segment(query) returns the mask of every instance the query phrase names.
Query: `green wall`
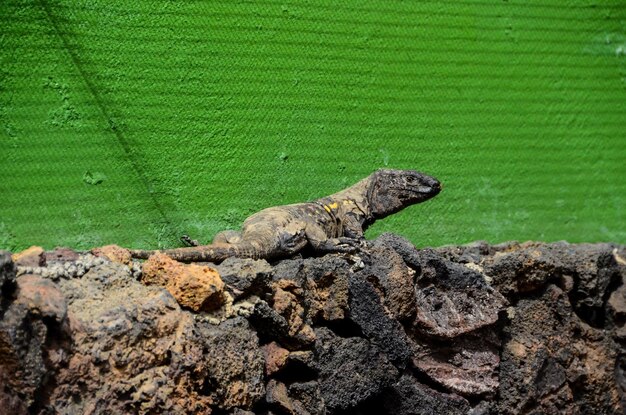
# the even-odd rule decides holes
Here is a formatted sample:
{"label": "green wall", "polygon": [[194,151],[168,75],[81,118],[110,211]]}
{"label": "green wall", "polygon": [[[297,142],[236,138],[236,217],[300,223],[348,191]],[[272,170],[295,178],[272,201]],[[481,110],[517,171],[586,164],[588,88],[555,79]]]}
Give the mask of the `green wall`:
{"label": "green wall", "polygon": [[432,201],[408,209],[372,227],[369,238],[388,230],[407,236],[419,246],[463,243],[481,238],[493,242],[508,240],[626,241],[626,1],[345,1],[254,1],[4,0],[0,6],[0,248],[20,249],[33,244],[82,248],[111,243],[137,247],[178,246],[178,235],[186,233],[207,242],[220,229],[237,227],[246,216],[264,207],[312,199],[339,190],[381,167],[413,168],[434,174],[444,182],[444,191]]}

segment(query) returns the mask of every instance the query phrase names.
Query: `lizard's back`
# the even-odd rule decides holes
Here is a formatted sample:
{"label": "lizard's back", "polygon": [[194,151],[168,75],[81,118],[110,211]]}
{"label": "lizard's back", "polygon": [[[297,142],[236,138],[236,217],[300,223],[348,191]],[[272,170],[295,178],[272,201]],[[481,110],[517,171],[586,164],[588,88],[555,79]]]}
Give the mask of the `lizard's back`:
{"label": "lizard's back", "polygon": [[307,227],[316,226],[322,229],[328,237],[334,237],[339,236],[337,224],[324,208],[322,205],[315,202],[308,202],[272,207],[262,210],[254,214],[245,220],[242,227],[242,234],[244,239],[261,234],[272,235],[277,232],[281,233],[283,237],[290,235],[295,236],[305,231]]}

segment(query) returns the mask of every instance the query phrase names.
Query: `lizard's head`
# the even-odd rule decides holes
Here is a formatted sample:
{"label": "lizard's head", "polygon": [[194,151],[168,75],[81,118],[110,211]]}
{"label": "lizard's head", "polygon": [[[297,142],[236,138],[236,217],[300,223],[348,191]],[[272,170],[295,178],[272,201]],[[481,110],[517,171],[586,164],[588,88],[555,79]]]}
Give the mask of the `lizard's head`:
{"label": "lizard's head", "polygon": [[371,175],[371,184],[368,191],[368,198],[371,211],[375,218],[382,218],[413,204],[420,203],[429,199],[437,195],[441,190],[441,183],[436,179],[423,173],[411,170],[403,170],[381,169]]}

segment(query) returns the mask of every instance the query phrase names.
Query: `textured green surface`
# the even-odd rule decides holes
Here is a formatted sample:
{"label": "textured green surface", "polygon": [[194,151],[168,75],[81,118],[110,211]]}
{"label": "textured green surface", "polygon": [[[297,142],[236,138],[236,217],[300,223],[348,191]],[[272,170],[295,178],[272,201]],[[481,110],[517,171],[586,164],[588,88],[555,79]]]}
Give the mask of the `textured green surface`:
{"label": "textured green surface", "polygon": [[420,245],[438,245],[484,239],[494,242],[512,239],[626,242],[626,1],[485,1],[237,2],[92,0],[32,1],[4,0],[0,7],[0,248],[18,249],[33,244],[84,248],[108,242],[137,247],[176,246],[178,234],[187,233],[206,242],[222,228],[237,227],[248,214],[268,206],[306,200],[337,191],[380,167],[413,168],[431,173],[444,181],[445,189],[435,200],[406,210],[372,227],[367,236],[395,230]]}

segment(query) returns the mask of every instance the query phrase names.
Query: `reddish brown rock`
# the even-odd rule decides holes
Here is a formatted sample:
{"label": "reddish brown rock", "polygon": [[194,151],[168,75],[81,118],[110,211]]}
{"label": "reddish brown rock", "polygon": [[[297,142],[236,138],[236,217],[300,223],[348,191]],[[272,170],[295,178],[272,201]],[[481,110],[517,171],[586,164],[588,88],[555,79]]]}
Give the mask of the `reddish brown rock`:
{"label": "reddish brown rock", "polygon": [[415,271],[407,266],[400,255],[392,249],[387,247],[375,247],[370,252],[371,258],[368,260],[372,263],[369,269],[369,274],[377,279],[383,288],[384,294],[384,304],[394,318],[402,321],[411,319],[416,314],[416,297],[414,284],[415,276]]}
{"label": "reddish brown rock", "polygon": [[157,253],[149,258],[142,266],[142,282],[148,285],[158,285],[166,288],[178,302],[182,306],[195,311],[210,311],[220,308],[224,303],[224,284],[216,270],[207,266],[192,264],[183,264],[172,259],[164,254]]}
{"label": "reddish brown rock", "polygon": [[65,320],[67,313],[67,304],[64,296],[56,284],[46,279],[35,275],[24,275],[17,278],[18,293],[14,305],[22,305],[26,307],[31,315],[40,317],[53,319],[59,323]]}
{"label": "reddish brown rock", "polygon": [[[28,413],[29,409],[40,399],[39,393],[59,369],[66,364],[70,344],[68,340],[67,307],[66,299],[57,285],[50,281],[34,275],[23,275],[17,279],[17,288],[13,295],[12,301],[1,317],[0,324],[0,385],[0,407],[7,413]],[[4,297],[3,302],[10,300]]]}
{"label": "reddish brown rock", "polygon": [[282,412],[289,414],[294,414],[294,407],[292,402],[288,395],[288,390],[284,383],[273,380],[268,381],[266,396],[266,400],[268,404],[276,406]]}
{"label": "reddish brown rock", "polygon": [[274,266],[273,279],[270,285],[272,292],[271,300],[272,311],[277,316],[272,316],[263,307],[258,310],[266,315],[262,318],[274,321],[274,331],[286,333],[280,339],[285,346],[292,350],[294,345],[311,345],[316,338],[312,326],[325,321],[334,324],[347,318],[349,307],[349,299],[348,276],[350,272],[350,265],[345,259],[338,256],[328,255],[323,262],[313,258],[282,261]]}
{"label": "reddish brown rock", "polygon": [[487,283],[485,275],[468,266],[458,264],[443,258],[439,254],[429,249],[419,252],[423,262],[422,273],[416,284],[417,309],[414,326],[417,330],[439,338],[453,338],[479,329],[486,326],[492,325],[498,321],[499,314],[507,304],[507,300],[496,290]]}
{"label": "reddish brown rock", "polygon": [[265,373],[269,376],[280,370],[285,364],[289,355],[289,351],[286,349],[279,346],[276,342],[272,342],[263,346],[263,350],[265,359]]}
{"label": "reddish brown rock", "polygon": [[51,251],[46,251],[44,254],[46,264],[57,262],[71,262],[75,261],[79,259],[79,254],[75,251],[69,248],[59,247]]}
{"label": "reddish brown rock", "polygon": [[125,265],[130,266],[132,262],[130,251],[117,245],[108,245],[96,248],[91,250],[91,253],[96,256],[103,257],[109,260],[109,261],[119,263]]}
{"label": "reddish brown rock", "polygon": [[505,329],[508,340],[504,346],[500,371],[500,394],[499,413],[507,414],[526,413],[578,413],[577,407],[605,408],[602,413],[621,413],[620,389],[614,378],[617,351],[610,337],[604,331],[590,327],[576,315],[566,294],[559,288],[552,285],[536,300],[522,299],[516,307],[515,315],[510,325]]}
{"label": "reddish brown rock", "polygon": [[39,246],[31,246],[25,250],[18,253],[12,255],[12,260],[15,264],[19,266],[30,267],[37,267],[45,265],[44,249]]}
{"label": "reddish brown rock", "polygon": [[[209,371],[203,351],[205,347],[197,332],[197,327],[192,315],[181,310],[172,297],[159,287],[148,287],[137,282],[118,264],[110,264],[90,270],[83,278],[61,282],[62,289],[73,296],[69,306],[74,348],[67,366],[62,367],[54,379],[60,386],[52,392],[50,399],[62,413],[106,413],[169,412],[210,414],[214,398],[201,392],[204,377]],[[194,365],[194,371],[186,370],[192,360]]]}
{"label": "reddish brown rock", "polygon": [[304,290],[295,280],[282,279],[272,283],[273,295],[273,309],[286,320],[288,327],[288,336],[294,338],[299,342],[309,344],[315,340],[315,335],[308,322],[307,314],[305,309]]}
{"label": "reddish brown rock", "polygon": [[499,350],[500,342],[498,336],[491,330],[482,330],[473,334],[457,338],[454,342],[433,343],[425,342],[426,346],[418,347],[413,354],[412,361],[413,365],[433,381],[441,385],[447,390],[463,396],[492,396],[498,390],[499,384],[498,371],[500,363]]}

